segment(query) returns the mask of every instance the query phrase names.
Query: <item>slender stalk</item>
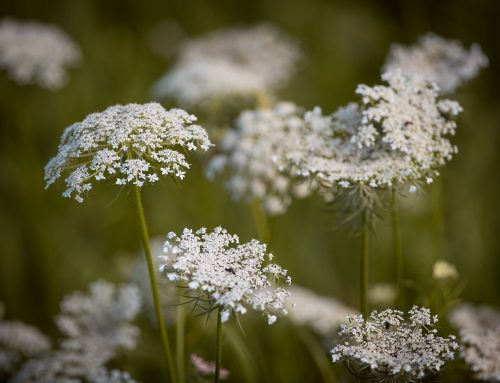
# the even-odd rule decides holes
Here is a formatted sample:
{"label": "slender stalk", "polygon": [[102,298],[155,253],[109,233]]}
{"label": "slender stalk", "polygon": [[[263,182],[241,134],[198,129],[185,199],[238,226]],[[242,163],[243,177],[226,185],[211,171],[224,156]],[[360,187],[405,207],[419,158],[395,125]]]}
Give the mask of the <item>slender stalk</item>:
{"label": "slender stalk", "polygon": [[173,360],[172,353],[168,338],[168,334],[164,324],[156,277],[156,271],[153,263],[149,237],[140,190],[135,184],[133,187],[134,191],[137,210],[141,228],[142,239],[147,262],[153,298],[158,325],[160,333],[166,367],[170,378],[170,382],[174,383],[177,382],[175,370],[175,366]]}
{"label": "slender stalk", "polygon": [[365,319],[368,317],[368,231],[367,214],[366,210],[361,213],[362,238],[361,243],[361,256],[360,279],[360,309],[362,314]]}
{"label": "slender stalk", "polygon": [[442,195],[442,181],[439,179],[437,179],[432,186],[431,190],[432,210],[432,229],[433,257],[433,261],[436,262],[442,255],[443,222]]}
{"label": "slender stalk", "polygon": [[218,383],[219,379],[221,364],[222,339],[222,324],[221,311],[223,310],[219,308],[218,312],[217,321],[217,330],[216,351],[216,362],[214,378],[214,383]]}
{"label": "slender stalk", "polygon": [[185,383],[184,352],[185,345],[184,340],[185,324],[184,305],[180,304],[177,307],[176,335],[176,356],[178,380],[179,383]]}
{"label": "slender stalk", "polygon": [[395,259],[396,271],[397,293],[397,301],[399,308],[404,311],[405,309],[404,286],[404,262],[402,253],[400,231],[399,220],[397,210],[397,198],[396,191],[393,187],[391,190],[391,220],[393,243],[393,248]]}
{"label": "slender stalk", "polygon": [[252,216],[255,228],[257,232],[258,238],[261,242],[266,243],[271,243],[271,233],[267,216],[263,211],[258,199],[255,199],[251,202]]}
{"label": "slender stalk", "polygon": [[337,379],[333,370],[331,361],[329,361],[325,354],[323,347],[319,343],[312,333],[306,328],[298,328],[298,333],[304,345],[305,345],[314,361],[321,375],[323,382],[328,383],[336,383]]}

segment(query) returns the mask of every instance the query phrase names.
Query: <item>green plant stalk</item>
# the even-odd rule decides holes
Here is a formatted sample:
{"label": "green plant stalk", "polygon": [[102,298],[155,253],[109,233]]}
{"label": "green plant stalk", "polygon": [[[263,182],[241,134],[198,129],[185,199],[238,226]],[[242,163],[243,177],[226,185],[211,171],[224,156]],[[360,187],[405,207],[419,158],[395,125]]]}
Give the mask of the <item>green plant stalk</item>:
{"label": "green plant stalk", "polygon": [[140,190],[138,186],[133,185],[137,210],[140,223],[143,244],[146,257],[154,304],[156,316],[160,333],[166,367],[171,381],[173,383],[177,382],[174,362],[173,361],[172,353],[168,338],[168,334],[165,327],[161,306],[156,277],[156,271],[153,263],[149,237],[142,201]]}
{"label": "green plant stalk", "polygon": [[405,310],[404,283],[404,262],[402,252],[401,242],[399,221],[397,209],[397,198],[396,191],[393,187],[391,190],[391,222],[392,230],[393,250],[395,258],[396,273],[397,293],[397,303],[400,310]]}
{"label": "green plant stalk", "polygon": [[251,203],[252,216],[255,228],[256,229],[258,238],[261,242],[269,244],[271,241],[271,233],[268,219],[266,215],[263,211],[260,204],[260,200],[254,199]]}
{"label": "green plant stalk", "polygon": [[184,361],[185,347],[185,322],[184,307],[181,303],[177,307],[176,333],[176,364],[178,379],[178,383],[185,383],[185,365]]}
{"label": "green plant stalk", "polygon": [[365,320],[368,316],[368,255],[369,257],[368,248],[368,232],[367,213],[365,209],[361,214],[361,237],[361,256],[360,279],[360,310]]}
{"label": "green plant stalk", "polygon": [[214,383],[218,383],[219,379],[221,364],[222,339],[222,322],[221,313],[222,309],[220,307],[218,311],[217,322],[217,327],[216,348],[216,363],[214,377]]}
{"label": "green plant stalk", "polygon": [[321,375],[323,382],[328,383],[336,383],[337,379],[334,373],[332,368],[332,364],[325,355],[324,350],[318,342],[318,341],[310,331],[306,328],[297,328],[299,336],[309,352],[315,363]]}

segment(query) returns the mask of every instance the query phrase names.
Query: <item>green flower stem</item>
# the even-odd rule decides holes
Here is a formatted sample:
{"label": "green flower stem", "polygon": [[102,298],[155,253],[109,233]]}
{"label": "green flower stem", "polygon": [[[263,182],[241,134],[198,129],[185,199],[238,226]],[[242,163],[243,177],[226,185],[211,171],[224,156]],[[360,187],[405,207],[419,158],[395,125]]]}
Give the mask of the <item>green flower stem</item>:
{"label": "green flower stem", "polygon": [[326,356],[323,348],[313,334],[306,328],[298,328],[297,331],[299,336],[309,352],[315,363],[321,375],[323,382],[328,383],[336,383],[337,379],[334,372],[332,368],[332,364]]}
{"label": "green flower stem", "polygon": [[185,329],[185,324],[184,305],[180,303],[177,307],[176,335],[176,357],[178,380],[179,383],[185,383],[185,372],[184,353],[185,345],[184,341],[185,339],[184,335]]}
{"label": "green flower stem", "polygon": [[174,362],[173,361],[172,353],[168,338],[168,334],[166,330],[163,318],[156,277],[156,271],[153,263],[149,237],[140,190],[136,185],[133,186],[137,210],[141,228],[143,244],[148,266],[149,275],[151,286],[157,321],[160,332],[166,367],[170,377],[170,382],[174,383],[177,382]]}
{"label": "green flower stem", "polygon": [[268,219],[266,215],[263,211],[258,199],[254,199],[251,204],[252,216],[255,228],[257,232],[258,238],[261,242],[269,244],[271,241],[271,233]]}
{"label": "green flower stem", "polygon": [[214,383],[218,383],[219,379],[221,364],[222,339],[222,322],[221,313],[222,309],[220,307],[218,311],[217,322],[217,329],[216,350],[216,363],[214,377]]}
{"label": "green flower stem", "polygon": [[396,191],[393,187],[391,190],[391,220],[393,243],[393,248],[395,259],[396,271],[397,293],[397,301],[399,309],[405,311],[404,283],[404,262],[402,253],[400,231],[399,220],[397,210],[397,198]]}
{"label": "green flower stem", "polygon": [[362,235],[361,244],[361,256],[360,279],[360,310],[365,320],[368,316],[368,255],[369,257],[368,248],[368,232],[367,213],[365,209],[361,214],[361,237]]}

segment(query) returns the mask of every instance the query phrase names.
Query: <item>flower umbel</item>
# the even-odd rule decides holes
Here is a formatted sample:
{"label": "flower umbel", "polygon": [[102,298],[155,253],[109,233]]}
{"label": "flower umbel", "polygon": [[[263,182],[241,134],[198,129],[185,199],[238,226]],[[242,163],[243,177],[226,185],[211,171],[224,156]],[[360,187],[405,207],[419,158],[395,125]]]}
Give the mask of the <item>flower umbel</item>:
{"label": "flower umbel", "polygon": [[244,111],[238,118],[236,122],[236,129],[228,131],[218,147],[222,152],[213,158],[209,164],[206,172],[209,179],[219,173],[224,173],[229,177],[225,184],[235,200],[245,199],[247,203],[254,199],[261,202],[263,210],[269,215],[276,215],[284,213],[292,201],[292,197],[302,198],[308,196],[314,188],[313,182],[300,180],[280,171],[275,159],[285,154],[300,139],[305,130],[302,109],[290,102],[280,102],[271,109],[259,109],[251,111]]}
{"label": "flower umbel", "polygon": [[67,75],[65,70],[67,66],[73,66],[81,60],[81,53],[79,47],[73,42],[69,36],[55,25],[45,24],[34,21],[23,22],[8,18],[0,21],[0,67],[6,70],[10,77],[20,84],[36,84],[44,88],[55,90],[62,87],[66,82]]}
{"label": "flower umbel", "polygon": [[461,355],[472,371],[478,379],[486,381],[500,381],[500,311],[488,306],[474,306],[470,304],[462,304],[453,310],[450,314],[449,321],[459,329],[462,346]]}
{"label": "flower umbel", "polygon": [[414,306],[408,313],[408,318],[404,319],[404,312],[389,309],[381,312],[373,311],[369,318],[365,321],[362,316],[349,316],[349,324],[343,325],[339,335],[345,339],[344,343],[336,346],[331,350],[333,362],[344,361],[353,374],[357,374],[364,379],[377,377],[378,381],[393,381],[398,378],[403,382],[419,382],[423,379],[438,374],[446,362],[454,358],[454,351],[459,347],[453,335],[445,338],[436,335],[437,331],[435,325],[438,320],[437,316],[432,316],[429,309],[421,308]]}
{"label": "flower umbel", "polygon": [[488,59],[482,51],[479,45],[473,43],[468,51],[460,41],[444,38],[431,33],[419,37],[417,44],[410,46],[406,46],[395,44],[392,46],[385,63],[384,70],[391,70],[398,69],[409,75],[414,75],[419,76],[434,82],[438,85],[441,91],[445,93],[451,93],[460,85],[476,76],[480,70],[488,65]]}
{"label": "flower umbel", "polygon": [[190,166],[181,150],[193,151],[199,149],[207,150],[211,145],[206,132],[202,127],[194,124],[196,117],[180,109],[165,110],[159,103],[149,103],[147,104],[132,104],[111,106],[102,112],[90,114],[81,122],[77,122],[66,129],[62,136],[58,155],[49,161],[45,168],[45,179],[47,188],[65,173],[69,173],[65,180],[67,188],[63,194],[64,197],[72,197],[79,202],[83,201],[82,194],[92,189],[94,182],[111,179],[118,185],[133,184],[140,187],[147,182],[153,183],[159,180],[159,175],[167,175],[183,179],[186,171]]}
{"label": "flower umbel", "polygon": [[285,304],[289,296],[289,291],[275,285],[281,279],[286,279],[287,284],[291,284],[291,278],[287,276],[287,271],[276,264],[271,263],[263,264],[272,259],[272,254],[266,254],[266,245],[254,240],[240,245],[238,236],[229,234],[224,228],[216,227],[213,232],[209,232],[204,228],[198,230],[184,229],[182,235],[178,236],[174,233],[169,233],[164,249],[165,255],[160,258],[160,269],[169,280],[184,282],[190,291],[199,293],[200,300],[206,300],[209,306],[207,310],[217,308],[221,310],[221,321],[227,321],[232,313],[237,314],[245,314],[248,306],[266,314],[269,325],[277,320],[275,313],[279,311],[286,315]]}

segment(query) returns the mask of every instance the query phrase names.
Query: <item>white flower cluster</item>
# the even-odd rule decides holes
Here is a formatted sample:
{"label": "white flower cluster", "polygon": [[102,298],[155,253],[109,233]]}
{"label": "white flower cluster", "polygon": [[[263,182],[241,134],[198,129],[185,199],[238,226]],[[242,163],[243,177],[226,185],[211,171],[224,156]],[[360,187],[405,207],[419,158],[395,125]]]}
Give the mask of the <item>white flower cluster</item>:
{"label": "white flower cluster", "polygon": [[378,283],[373,285],[369,288],[368,295],[368,299],[371,304],[375,306],[379,306],[392,307],[397,297],[397,293],[395,285],[384,283]]}
{"label": "white flower cluster", "polygon": [[415,382],[438,373],[446,362],[454,358],[454,350],[459,348],[453,335],[445,338],[436,335],[435,325],[438,320],[436,316],[431,315],[430,310],[414,306],[408,313],[410,317],[405,321],[403,312],[389,309],[381,312],[374,311],[366,321],[360,316],[349,316],[349,324],[343,325],[339,335],[345,339],[345,343],[337,345],[331,350],[333,362],[343,361],[361,366],[360,371],[364,371],[369,367],[369,376],[390,377],[400,377],[402,381]]}
{"label": "white flower cluster", "polygon": [[36,84],[42,87],[53,90],[60,88],[66,83],[67,77],[65,70],[67,66],[73,66],[81,60],[81,53],[79,47],[72,41],[68,35],[56,26],[44,24],[34,21],[23,22],[8,18],[0,21],[0,67],[6,70],[10,77],[20,84]]}
{"label": "white flower cluster", "polygon": [[[210,377],[214,376],[216,367],[215,362],[211,361],[207,361],[202,358],[196,354],[191,354],[190,358],[191,362],[195,369],[198,374],[204,377]],[[221,368],[219,372],[219,378],[222,380],[226,380],[230,374],[229,370],[225,368]]]}
{"label": "white flower cluster", "polygon": [[453,310],[450,314],[450,322],[460,330],[460,336],[462,344],[462,356],[478,379],[491,382],[496,381],[500,381],[500,311],[494,309],[486,306],[475,306],[468,304],[462,304]]}
{"label": "white flower cluster", "polygon": [[61,304],[61,312],[56,319],[57,325],[64,337],[58,350],[50,351],[25,363],[21,369],[13,379],[13,383],[26,383],[30,382],[47,383],[135,383],[126,372],[106,369],[105,364],[116,355],[117,351],[121,349],[131,349],[135,347],[139,329],[130,324],[140,310],[140,296],[137,288],[132,285],[125,285],[118,289],[110,283],[102,281],[91,283],[89,294],[77,292],[66,297]]}
{"label": "white flower cluster", "polygon": [[410,191],[416,191],[416,185],[423,179],[429,184],[437,173],[436,168],[443,165],[457,152],[457,148],[449,142],[448,136],[453,135],[456,129],[456,124],[452,119],[462,110],[458,103],[448,100],[439,100],[437,86],[419,77],[409,77],[398,71],[384,73],[381,78],[388,84],[371,87],[364,85],[358,86],[356,93],[362,97],[360,104],[350,104],[329,116],[323,116],[319,107],[304,116],[309,119],[310,130],[295,150],[290,150],[282,161],[284,166],[291,166],[292,172],[308,177],[314,177],[321,184],[329,188],[347,188],[351,186],[361,185],[373,188],[379,188],[410,184]]}
{"label": "white flower cluster", "polygon": [[305,288],[296,286],[293,286],[289,288],[290,294],[290,301],[293,306],[289,309],[288,318],[297,325],[311,327],[314,332],[324,337],[331,337],[335,335],[342,323],[347,323],[347,315],[356,315],[358,311],[345,305],[341,302],[334,298],[321,296]]}
{"label": "white flower cluster", "polygon": [[434,263],[432,272],[434,280],[443,280],[456,279],[459,275],[456,267],[452,264],[443,260],[439,260]]}
{"label": "white flower cluster", "polygon": [[114,178],[117,185],[133,184],[140,187],[146,182],[154,183],[159,180],[159,174],[172,176],[183,179],[189,166],[185,155],[177,149],[192,151],[199,149],[208,150],[211,144],[204,128],[193,124],[197,118],[180,109],[165,110],[159,103],[116,105],[108,108],[104,111],[88,115],[82,122],[77,122],[66,129],[62,136],[58,154],[45,167],[46,188],[50,186],[66,171],[71,172],[65,180],[67,188],[63,194],[64,197],[73,197],[79,202],[83,201],[82,193],[89,191],[93,186],[93,182]]}
{"label": "white flower cluster", "polygon": [[17,321],[9,321],[3,320],[3,310],[0,302],[0,381],[12,374],[16,368],[24,359],[33,357],[50,349],[51,346],[50,339],[33,327]]}
{"label": "white flower cluster", "polygon": [[436,35],[432,33],[429,33],[420,37],[417,43],[413,46],[406,46],[395,44],[391,47],[385,63],[384,70],[391,70],[398,69],[409,75],[413,75],[420,76],[436,83],[442,92],[447,93],[452,92],[464,82],[471,79],[476,76],[480,69],[488,65],[488,59],[482,51],[479,45],[473,43],[468,51],[460,41],[447,39]]}
{"label": "white flower cluster", "polygon": [[174,67],[161,78],[154,87],[154,93],[159,97],[170,97],[181,104],[190,106],[203,103],[208,100],[239,96],[253,96],[257,93],[271,91],[283,85],[290,77],[297,65],[300,55],[297,44],[274,26],[268,24],[264,24],[249,28],[233,28],[216,31],[202,37],[188,41],[181,47],[178,60]]}
{"label": "white flower cluster", "polygon": [[271,109],[260,109],[253,111],[244,111],[236,121],[236,129],[228,131],[218,147],[220,153],[214,157],[208,165],[206,173],[209,178],[213,178],[216,174],[225,172],[229,179],[225,184],[235,200],[243,199],[247,201],[259,200],[266,215],[276,215],[284,213],[292,201],[292,197],[303,198],[307,196],[312,192],[314,183],[310,181],[297,180],[280,171],[275,159],[286,154],[288,149],[293,147],[304,135],[306,123],[302,117],[303,111],[293,103],[287,102],[280,102]]}
{"label": "white flower cluster", "polygon": [[277,318],[274,313],[279,311],[286,315],[285,304],[290,295],[288,291],[280,287],[276,287],[276,283],[281,279],[285,279],[288,284],[292,282],[286,270],[275,264],[271,263],[264,265],[266,258],[270,261],[273,257],[271,253],[266,254],[266,245],[254,240],[240,245],[238,236],[229,234],[225,229],[217,226],[212,233],[203,228],[194,232],[190,229],[185,229],[180,237],[173,232],[169,233],[164,249],[165,255],[160,258],[160,271],[164,273],[169,280],[185,282],[190,291],[199,293],[200,297],[206,297],[210,306],[221,309],[222,321],[227,321],[232,313],[237,315],[247,313],[247,306],[266,314],[269,325],[274,323]]}

